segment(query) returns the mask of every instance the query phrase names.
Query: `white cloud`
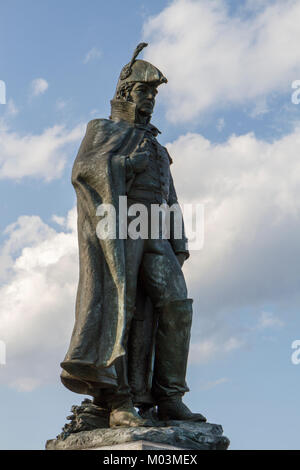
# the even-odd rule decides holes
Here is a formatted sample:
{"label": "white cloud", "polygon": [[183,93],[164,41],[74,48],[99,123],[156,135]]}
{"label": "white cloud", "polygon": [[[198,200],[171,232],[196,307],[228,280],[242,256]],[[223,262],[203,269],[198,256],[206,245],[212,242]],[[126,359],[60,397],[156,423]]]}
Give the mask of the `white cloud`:
{"label": "white cloud", "polygon": [[258,324],[258,328],[261,329],[278,327],[280,328],[284,326],[284,322],[273,314],[274,313],[268,312],[262,312],[260,316]]}
{"label": "white cloud", "polygon": [[217,379],[213,381],[201,382],[200,383],[198,387],[199,390],[209,390],[217,386],[228,382],[229,380],[228,378],[224,377],[223,378]]}
{"label": "white cloud", "polygon": [[63,170],[71,147],[73,152],[72,144],[77,143],[82,137],[84,132],[84,128],[81,124],[70,130],[60,125],[56,125],[51,128],[45,129],[41,134],[35,135],[29,134],[23,136],[17,133],[4,126],[0,128],[0,144],[1,148],[0,161],[0,179],[19,179],[27,176],[43,178],[48,181],[61,176]]}
{"label": "white cloud", "polygon": [[[226,260],[233,255],[231,261],[237,263],[241,255],[250,267],[263,252],[265,256],[270,255],[269,250],[273,247],[274,261],[255,274],[257,287],[262,282],[271,286],[274,278],[278,278],[286,284],[283,273],[288,274],[290,266],[278,266],[278,271],[272,272],[273,265],[281,260],[280,255],[284,252],[289,252],[291,238],[296,242],[295,228],[299,222],[300,201],[299,196],[299,185],[300,163],[298,153],[300,142],[300,130],[297,126],[292,133],[270,143],[258,139],[251,133],[239,136],[234,135],[222,144],[213,144],[201,135],[188,133],[167,146],[174,161],[173,170],[177,191],[185,202],[203,202],[205,206],[205,239],[204,250],[198,254],[201,258],[201,269],[217,266],[221,269]],[[229,277],[234,266],[228,272]],[[271,262],[270,258],[263,260]],[[290,252],[289,259],[293,256]]]}
{"label": "white cloud", "polygon": [[87,52],[83,61],[84,65],[85,64],[91,61],[99,59],[102,55],[102,53],[98,48],[94,47]]}
{"label": "white cloud", "polygon": [[4,113],[0,119],[0,136],[3,131],[7,129],[7,123],[11,121],[14,117],[18,115],[19,111],[19,109],[15,103],[13,99],[9,99],[5,107]]}
{"label": "white cloud", "polygon": [[[216,358],[221,357],[237,349],[239,349],[246,345],[245,338],[230,336],[230,331],[224,327],[223,322],[216,326],[214,332],[208,332],[204,326],[205,322],[202,323],[201,319],[196,319],[198,328],[202,330],[202,334],[200,335],[203,339],[198,340],[198,342],[192,342],[190,346],[189,361],[192,364],[204,364]],[[199,328],[199,322],[202,326]],[[204,338],[206,334],[208,337]],[[217,315],[219,312],[215,312]]]}
{"label": "white cloud", "polygon": [[54,215],[53,214],[52,219],[53,221],[60,226],[64,226],[65,220],[65,218],[63,217],[61,217]]}
{"label": "white cloud", "polygon": [[43,78],[38,78],[31,81],[31,95],[35,97],[45,93],[49,86],[48,82]]}
{"label": "white cloud", "polygon": [[21,392],[30,392],[39,386],[42,382],[41,378],[23,377],[21,377],[16,379],[16,380],[11,382],[10,386]]}
{"label": "white cloud", "polygon": [[232,135],[226,142],[214,144],[199,134],[188,133],[167,146],[174,162],[172,166],[175,184],[180,202],[203,203],[205,208],[204,245],[202,251],[192,251],[191,256],[184,266],[190,293],[194,300],[194,314],[193,345],[191,349],[191,361],[203,362],[248,344],[251,334],[257,334],[248,326],[256,322],[255,315],[271,304],[275,315],[264,314],[259,321],[262,327],[279,325],[290,312],[295,311],[299,303],[299,286],[300,280],[299,265],[300,251],[299,242],[300,222],[300,162],[299,158],[300,128],[296,126],[291,133],[272,142],[257,139],[253,133],[239,136]]}
{"label": "white cloud", "polygon": [[6,281],[0,286],[0,326],[1,338],[6,344],[7,355],[6,366],[2,369],[0,378],[1,382],[23,391],[29,391],[37,386],[46,382],[50,382],[59,377],[59,362],[63,359],[70,336],[74,318],[74,307],[78,274],[78,265],[76,225],[76,210],[72,209],[64,221],[64,227],[60,231],[56,231],[36,217],[23,216],[7,230],[8,239],[2,251],[0,260],[4,254],[6,261]]}
{"label": "white cloud", "polygon": [[204,363],[208,361],[212,358],[215,357],[220,348],[219,344],[211,338],[209,339],[204,339],[197,343],[192,343],[190,346],[189,358],[189,362],[194,363]]}
{"label": "white cloud", "polygon": [[252,118],[256,118],[265,114],[269,112],[269,109],[266,98],[264,97],[257,99],[252,107],[252,110],[250,111],[250,115]]}
{"label": "white cloud", "polygon": [[162,70],[169,80],[167,87],[160,87],[167,107],[167,118],[174,122],[191,120],[205,110],[224,105],[246,103],[256,98],[265,96],[273,92],[286,92],[290,90],[291,82],[300,77],[300,50],[298,46],[300,39],[300,3],[296,0],[265,2],[248,2],[247,9],[240,9],[239,15],[229,16],[226,0],[175,0],[157,15],[149,19],[144,26],[144,36],[150,45],[145,51],[145,57]]}
{"label": "white cloud", "polygon": [[19,110],[15,103],[12,99],[9,99],[7,104],[6,111],[6,116],[11,117],[12,117],[16,116],[19,112]]}

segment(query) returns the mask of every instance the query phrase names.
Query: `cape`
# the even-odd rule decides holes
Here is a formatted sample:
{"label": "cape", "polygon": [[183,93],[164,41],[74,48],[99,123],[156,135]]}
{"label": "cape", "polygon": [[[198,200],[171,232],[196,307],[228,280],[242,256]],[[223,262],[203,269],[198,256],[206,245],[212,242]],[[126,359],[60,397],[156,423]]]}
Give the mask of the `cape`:
{"label": "cape", "polygon": [[[118,232],[118,197],[126,195],[126,175],[125,158],[138,147],[144,138],[145,126],[139,126],[123,121],[116,121],[105,119],[95,119],[88,123],[86,132],[75,160],[72,172],[72,183],[77,194],[79,262],[80,269],[76,303],[75,323],[68,351],[61,365],[63,370],[61,376],[62,383],[69,389],[77,393],[93,395],[93,391],[109,387],[117,387],[117,377],[114,365],[114,361],[125,353],[122,343],[122,339],[125,320],[125,294],[126,288],[124,239],[98,239],[95,229],[100,218],[96,215],[97,207],[101,204],[113,204],[117,214],[117,234]],[[155,321],[153,317],[151,303],[139,287],[137,303],[137,314],[133,324],[129,347],[129,361],[131,365],[129,373],[130,383],[135,397],[134,402],[139,403],[151,400],[148,392],[151,385],[151,362],[152,352],[151,348]]]}

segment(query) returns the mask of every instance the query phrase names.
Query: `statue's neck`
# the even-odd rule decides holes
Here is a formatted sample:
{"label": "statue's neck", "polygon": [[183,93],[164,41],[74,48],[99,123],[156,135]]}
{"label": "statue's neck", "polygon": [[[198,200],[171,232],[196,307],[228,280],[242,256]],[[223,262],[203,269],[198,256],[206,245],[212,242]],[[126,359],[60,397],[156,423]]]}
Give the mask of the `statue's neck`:
{"label": "statue's neck", "polygon": [[136,113],[136,115],[135,122],[139,124],[149,124],[151,119],[151,116],[147,115],[144,115],[140,113]]}

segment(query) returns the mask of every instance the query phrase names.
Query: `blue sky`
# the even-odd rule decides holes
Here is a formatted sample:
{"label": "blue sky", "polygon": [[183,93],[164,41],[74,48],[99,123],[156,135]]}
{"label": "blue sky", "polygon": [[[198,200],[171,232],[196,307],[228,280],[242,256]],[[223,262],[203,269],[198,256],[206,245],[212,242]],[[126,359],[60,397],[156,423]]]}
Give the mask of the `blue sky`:
{"label": "blue sky", "polygon": [[76,229],[75,194],[70,182],[72,164],[88,121],[96,117],[108,117],[119,72],[141,39],[150,42],[143,56],[159,67],[170,81],[159,93],[153,121],[161,130],[160,142],[168,147],[173,159],[173,173],[180,201],[204,203],[205,209],[205,241],[203,249],[192,254],[184,269],[195,308],[188,378],[191,391],[186,396],[187,404],[206,415],[209,421],[222,424],[233,449],[300,449],[298,393],[300,367],[291,363],[291,343],[300,337],[299,304],[299,234],[300,222],[299,107],[291,102],[292,82],[300,78],[299,33],[300,6],[298,1],[249,0],[245,1],[202,0],[109,2],[66,0],[60,2],[11,0],[1,2],[0,54],[1,60],[0,80],[5,80],[7,89],[6,104],[0,104],[0,196],[1,200],[0,243],[0,337],[7,345],[6,365],[0,365],[0,449],[42,449],[46,440],[58,434],[72,405],[83,398],[64,389],[59,380],[59,363],[65,354],[73,323],[78,267]]}

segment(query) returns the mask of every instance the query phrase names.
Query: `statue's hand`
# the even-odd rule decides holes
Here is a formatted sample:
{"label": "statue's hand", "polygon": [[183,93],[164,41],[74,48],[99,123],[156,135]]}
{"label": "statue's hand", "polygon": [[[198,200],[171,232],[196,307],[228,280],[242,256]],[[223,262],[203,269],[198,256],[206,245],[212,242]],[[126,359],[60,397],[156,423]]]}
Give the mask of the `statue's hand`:
{"label": "statue's hand", "polygon": [[136,173],[140,173],[146,170],[147,167],[149,162],[150,151],[146,150],[147,142],[145,138],[142,143],[129,157],[130,162],[132,166],[133,171]]}
{"label": "statue's hand", "polygon": [[144,152],[139,152],[131,154],[129,158],[134,172],[136,173],[140,173],[146,170],[148,163],[150,152],[148,151],[142,151]]}

